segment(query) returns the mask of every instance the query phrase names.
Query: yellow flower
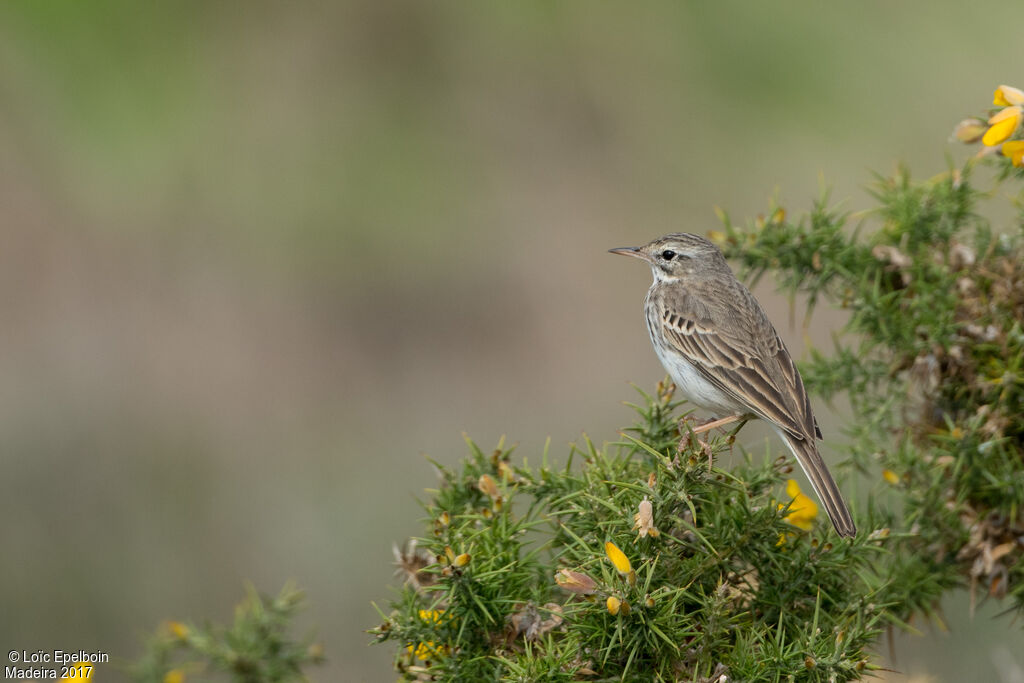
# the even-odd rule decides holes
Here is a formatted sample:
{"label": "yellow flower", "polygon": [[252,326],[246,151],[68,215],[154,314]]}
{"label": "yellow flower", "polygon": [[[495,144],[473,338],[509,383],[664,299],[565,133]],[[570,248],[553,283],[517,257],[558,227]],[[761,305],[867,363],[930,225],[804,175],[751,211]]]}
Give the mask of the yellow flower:
{"label": "yellow flower", "polygon": [[1011,137],[1017,129],[1024,114],[1024,109],[1019,105],[1005,107],[994,115],[988,120],[989,128],[982,138],[983,145],[994,146],[1005,141]]}
{"label": "yellow flower", "polygon": [[185,640],[189,634],[189,628],[183,623],[176,621],[168,621],[167,624],[168,629],[173,636],[181,640]]}
{"label": "yellow flower", "polygon": [[892,485],[898,484],[900,480],[898,475],[893,471],[889,469],[883,469],[882,475],[886,482]]}
{"label": "yellow flower", "polygon": [[620,574],[627,575],[632,571],[631,563],[624,553],[613,543],[609,541],[605,545],[606,555],[612,563],[615,568]]}
{"label": "yellow flower", "polygon": [[711,230],[707,232],[707,238],[714,243],[720,247],[725,245],[727,240],[726,235],[722,231],[716,230]]}
{"label": "yellow flower", "polygon": [[419,616],[421,620],[428,622],[439,623],[444,614],[444,610],[419,610]]}
{"label": "yellow flower", "polygon": [[[422,660],[427,660],[445,655],[450,651],[447,645],[437,645],[432,641],[426,641],[411,645],[407,646],[406,650],[410,655]],[[422,621],[431,622],[435,624],[440,623],[445,614],[444,610],[419,610],[419,617]]]}
{"label": "yellow flower", "polygon": [[67,675],[63,676],[60,680],[70,680],[83,681],[87,682],[92,680],[93,674],[95,670],[95,665],[87,662],[74,662],[69,666]]}
{"label": "yellow flower", "polygon": [[998,106],[1007,106],[1024,104],[1024,91],[1007,85],[1000,85],[994,92],[993,103]]}
{"label": "yellow flower", "polygon": [[1003,155],[1010,158],[1014,166],[1019,167],[1024,166],[1024,140],[1017,140],[1004,142],[1001,149]]}
{"label": "yellow flower", "polygon": [[184,683],[185,679],[184,671],[180,669],[172,669],[166,673],[163,679],[163,683]]}
{"label": "yellow flower", "polygon": [[410,654],[421,660],[429,660],[447,654],[447,646],[437,646],[431,641],[418,643],[414,649],[410,644],[405,650]]}
{"label": "yellow flower", "polygon": [[[788,479],[786,493],[793,499],[784,518],[788,523],[806,531],[811,529],[818,513],[818,508],[816,503],[800,491],[798,483],[793,479]],[[784,504],[779,504],[780,509],[785,508]]]}
{"label": "yellow flower", "polygon": [[609,596],[606,602],[606,606],[609,613],[613,616],[618,615],[621,607],[622,603],[620,599],[614,596]]}

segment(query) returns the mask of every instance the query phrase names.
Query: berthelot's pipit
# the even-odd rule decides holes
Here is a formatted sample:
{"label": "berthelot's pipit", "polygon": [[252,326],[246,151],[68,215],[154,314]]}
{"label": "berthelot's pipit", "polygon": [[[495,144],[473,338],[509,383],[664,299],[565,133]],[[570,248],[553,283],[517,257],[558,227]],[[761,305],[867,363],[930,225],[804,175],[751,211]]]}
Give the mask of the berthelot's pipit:
{"label": "berthelot's pipit", "polygon": [[702,431],[740,420],[741,424],[755,417],[767,421],[796,457],[840,536],[854,536],[856,529],[849,510],[815,443],[822,438],[800,375],[788,351],[758,301],[733,274],[720,250],[708,240],[690,233],[672,233],[641,247],[617,248],[609,251],[642,259],[650,265],[654,279],[645,299],[646,324],[656,353],[684,398],[720,418],[694,431]]}

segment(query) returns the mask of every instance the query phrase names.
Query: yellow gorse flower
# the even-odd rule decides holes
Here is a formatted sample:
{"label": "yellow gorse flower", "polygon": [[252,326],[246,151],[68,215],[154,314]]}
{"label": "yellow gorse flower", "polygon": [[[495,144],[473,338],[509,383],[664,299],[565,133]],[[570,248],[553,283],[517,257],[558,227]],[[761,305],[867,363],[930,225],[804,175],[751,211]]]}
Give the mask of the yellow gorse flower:
{"label": "yellow gorse flower", "polygon": [[620,611],[622,603],[620,599],[614,596],[609,596],[606,601],[606,607],[609,613],[614,616],[618,615]]}
{"label": "yellow gorse flower", "polygon": [[447,646],[437,646],[431,641],[418,643],[415,648],[412,646],[407,646],[407,652],[418,659],[423,660],[435,659],[447,653]]}
{"label": "yellow gorse flower", "polygon": [[415,648],[408,646],[407,651],[418,659],[423,660],[435,659],[447,653],[447,646],[437,646],[431,641],[418,643]]}
{"label": "yellow gorse flower", "polygon": [[1017,130],[1024,115],[1024,110],[1019,104],[1005,107],[988,119],[989,128],[982,138],[982,143],[988,146],[995,146],[1009,139]]}
{"label": "yellow gorse flower", "polygon": [[1015,167],[1019,167],[1024,166],[1024,140],[1015,140],[1002,143],[1001,153],[1005,156],[1011,159],[1012,163]]}
{"label": "yellow gorse flower", "polygon": [[714,243],[720,247],[725,246],[727,239],[726,235],[724,232],[717,230],[711,230],[707,232],[707,238]]}
{"label": "yellow gorse flower", "polygon": [[[437,645],[432,641],[426,641],[415,644],[415,646],[409,645],[406,649],[409,654],[421,660],[428,660],[445,655],[450,651],[447,645]],[[419,617],[422,621],[435,624],[440,623],[445,614],[444,610],[419,610]]]}
{"label": "yellow gorse flower", "polygon": [[421,620],[428,622],[439,623],[444,614],[444,610],[419,610],[419,616]]}
{"label": "yellow gorse flower", "polygon": [[605,545],[606,555],[612,563],[615,568],[620,574],[627,575],[632,571],[631,563],[624,553],[613,543],[609,541]]}
{"label": "yellow gorse flower", "polygon": [[632,568],[629,560],[623,552],[613,543],[609,541],[605,545],[606,554],[609,559],[617,571],[626,577],[628,582],[631,586],[636,584],[636,573]]}
{"label": "yellow gorse flower", "polygon": [[1007,106],[1020,105],[1024,104],[1024,91],[1007,85],[1001,85],[994,91],[993,104],[997,106]]}
{"label": "yellow gorse flower", "polygon": [[[786,522],[806,531],[811,529],[818,514],[818,506],[814,501],[801,492],[799,485],[794,479],[788,479],[786,491],[792,500],[784,518]],[[784,504],[779,504],[780,509],[785,508]]]}
{"label": "yellow gorse flower", "polygon": [[187,626],[181,622],[175,621],[167,621],[167,628],[174,637],[183,640],[187,638],[189,634],[189,630]]}
{"label": "yellow gorse flower", "polygon": [[953,136],[960,141],[969,144],[980,140],[986,147],[977,155],[981,157],[990,154],[998,149],[1004,157],[1009,158],[1014,166],[1018,168],[1024,166],[1024,140],[1020,140],[1022,127],[1024,123],[1024,90],[1006,85],[999,85],[993,93],[993,104],[1001,108],[986,120],[971,118],[961,121],[953,131]]}

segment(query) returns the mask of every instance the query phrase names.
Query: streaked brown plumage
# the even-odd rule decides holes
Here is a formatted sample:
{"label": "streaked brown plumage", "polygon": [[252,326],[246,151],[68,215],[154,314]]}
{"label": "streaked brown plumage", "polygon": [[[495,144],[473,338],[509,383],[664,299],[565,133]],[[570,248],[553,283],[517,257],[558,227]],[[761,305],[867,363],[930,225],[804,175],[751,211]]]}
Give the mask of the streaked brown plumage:
{"label": "streaked brown plumage", "polygon": [[672,233],[641,247],[615,249],[611,252],[636,257],[649,263],[655,278],[644,302],[648,331],[660,359],[685,399],[719,417],[742,419],[757,417],[768,421],[802,466],[837,531],[844,536],[853,536],[856,530],[851,514],[817,448],[815,439],[822,438],[801,378],[793,360],[759,303],[744,285],[736,279],[720,251],[709,240],[687,233]]}

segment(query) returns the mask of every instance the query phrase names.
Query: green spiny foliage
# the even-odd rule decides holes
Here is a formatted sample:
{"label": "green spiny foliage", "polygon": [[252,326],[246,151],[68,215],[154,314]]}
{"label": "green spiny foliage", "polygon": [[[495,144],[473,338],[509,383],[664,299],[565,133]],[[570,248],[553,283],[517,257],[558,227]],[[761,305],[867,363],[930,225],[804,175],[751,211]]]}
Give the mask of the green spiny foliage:
{"label": "green spiny foliage", "polygon": [[[681,450],[670,389],[663,387],[636,408],[641,419],[616,442],[599,448],[588,440],[573,448],[566,466],[512,464],[511,451],[500,447],[489,455],[470,442],[470,455],[456,470],[441,468],[441,485],[425,505],[430,533],[398,553],[407,582],[375,636],[398,644],[397,668],[409,680],[484,681],[578,680],[593,676],[619,680],[717,680],[724,673],[732,680],[853,680],[868,667],[865,649],[886,625],[884,582],[871,568],[887,555],[885,534],[863,534],[851,542],[839,542],[826,519],[806,533],[786,520],[794,514],[784,488],[791,467],[782,459],[757,463],[749,457],[731,473],[713,467],[713,457],[733,447],[728,436],[701,441],[689,433]],[[615,560],[607,543],[621,549],[628,567]],[[644,522],[642,502],[650,502],[651,517]],[[658,437],[647,444],[632,434]]]}
{"label": "green spiny foliage", "polygon": [[[431,533],[397,553],[407,581],[375,636],[398,644],[397,669],[409,680],[481,681],[604,680],[856,681],[873,668],[866,653],[886,626],[904,626],[915,614],[934,618],[937,600],[955,587],[1010,601],[1019,613],[1024,604],[1024,315],[1024,200],[1010,228],[994,231],[981,212],[993,198],[970,185],[974,159],[963,168],[920,183],[902,169],[891,178],[877,177],[871,192],[878,206],[857,218],[830,206],[826,196],[795,223],[779,208],[741,228],[722,215],[724,230],[710,233],[753,284],[770,269],[790,296],[806,296],[810,313],[821,301],[850,313],[830,355],[814,351],[802,370],[808,388],[827,399],[843,394],[851,404],[849,462],[876,484],[857,516],[861,533],[852,541],[838,541],[794,483],[782,484],[791,468],[784,459],[759,462],[747,455],[730,473],[713,466],[717,457],[733,447],[731,437],[696,438],[685,422],[677,426],[671,388],[662,386],[635,408],[641,419],[615,444],[574,446],[564,467],[512,464],[511,453],[500,446],[490,457],[470,442],[471,456],[456,470],[441,469],[441,486],[426,505]],[[1000,89],[995,99],[1015,116],[1016,128],[969,120],[988,147],[979,158],[996,164],[998,183],[1024,180],[1024,92]]]}
{"label": "green spiny foliage", "polygon": [[781,218],[738,227],[726,221],[724,233],[717,235],[729,255],[744,264],[747,274],[756,277],[770,268],[781,270],[780,281],[789,294],[804,293],[851,312],[847,328],[829,357],[816,352],[802,372],[809,389],[827,397],[842,392],[853,406],[851,455],[862,471],[877,482],[888,477],[898,490],[888,500],[903,509],[891,575],[896,613],[905,618],[916,612],[927,612],[946,589],[960,585],[996,597],[1012,596],[1017,611],[1024,609],[1024,520],[1024,371],[1024,248],[1020,223],[997,234],[977,212],[986,197],[968,182],[973,163],[925,182],[912,182],[907,171],[876,180],[873,193],[880,206],[864,218],[875,226],[868,236],[845,229],[848,217],[818,205],[810,219],[794,223]]}
{"label": "green spiny foliage", "polygon": [[229,627],[208,624],[201,626],[170,621],[146,642],[146,652],[130,667],[131,680],[141,683],[175,683],[187,680],[229,680],[238,683],[284,683],[290,681],[306,681],[303,668],[322,662],[321,646],[308,639],[299,642],[288,635],[288,630],[304,599],[303,593],[291,585],[286,585],[277,597],[262,596],[249,586],[246,598],[236,607],[234,623]]}
{"label": "green spiny foliage", "polygon": [[[732,436],[698,439],[684,422],[677,425],[671,387],[662,384],[634,408],[640,419],[615,444],[574,446],[564,467],[550,465],[545,450],[539,469],[516,463],[501,443],[489,456],[468,440],[470,455],[455,470],[438,466],[442,482],[425,506],[429,532],[395,553],[406,582],[374,636],[397,644],[396,668],[408,680],[483,681],[856,681],[872,669],[867,652],[886,625],[903,625],[915,614],[933,615],[935,602],[952,587],[1009,599],[1024,612],[1024,314],[1024,190],[1018,193],[1015,222],[1004,231],[993,231],[977,209],[988,198],[967,182],[977,159],[996,164],[998,182],[1024,181],[1024,92],[1000,85],[987,119],[966,118],[953,133],[959,140],[985,147],[965,168],[919,183],[904,170],[874,183],[876,206],[856,228],[823,198],[797,223],[775,206],[769,216],[738,228],[722,213],[724,228],[709,235],[742,264],[751,283],[772,269],[786,292],[806,295],[810,311],[820,300],[850,312],[849,322],[830,356],[815,352],[801,371],[809,389],[827,398],[843,393],[852,405],[850,461],[887,491],[868,499],[854,540],[840,540],[788,475],[792,468],[785,459],[757,462],[747,454],[730,473],[713,466],[716,458],[733,447]],[[249,591],[230,628],[171,623],[148,641],[145,653],[129,671],[136,682],[171,683],[197,678],[255,683],[305,680],[302,669],[321,660],[320,645],[292,640],[287,632],[303,595],[288,585],[274,600]]]}

